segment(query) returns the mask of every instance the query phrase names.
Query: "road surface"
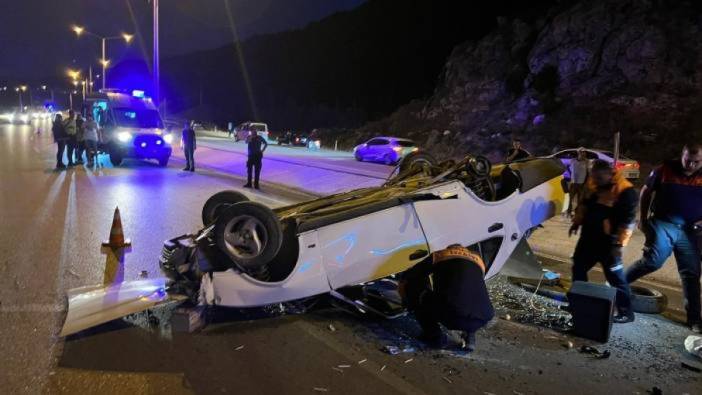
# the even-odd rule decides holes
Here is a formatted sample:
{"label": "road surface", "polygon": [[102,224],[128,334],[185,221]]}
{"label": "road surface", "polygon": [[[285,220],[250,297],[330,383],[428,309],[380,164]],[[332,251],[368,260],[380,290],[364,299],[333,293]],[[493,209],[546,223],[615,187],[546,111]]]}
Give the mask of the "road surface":
{"label": "road surface", "polygon": [[[125,167],[114,169],[102,158],[105,167],[95,170],[79,167],[66,171],[54,172],[54,148],[46,124],[41,135],[35,127],[0,125],[0,351],[0,386],[4,393],[262,393],[497,393],[556,393],[579,388],[583,392],[610,391],[615,388],[643,392],[655,385],[676,392],[693,392],[702,385],[698,375],[681,368],[676,352],[687,330],[662,318],[641,316],[634,325],[614,327],[611,359],[596,361],[563,346],[570,339],[578,345],[589,342],[534,325],[518,323],[516,309],[530,315],[532,303],[500,304],[505,292],[496,295],[495,302],[501,317],[478,335],[479,350],[470,356],[420,349],[421,344],[412,340],[419,332],[414,320],[378,321],[324,308],[306,315],[253,319],[236,311],[214,311],[213,324],[196,334],[173,333],[163,326],[126,324],[121,320],[67,339],[57,337],[65,315],[65,291],[73,287],[136,279],[144,269],[150,277],[158,276],[157,261],[163,240],[199,229],[201,204],[213,192],[240,186],[241,179],[214,171],[182,172],[177,158],[167,169],[146,162],[128,161]],[[132,250],[120,259],[101,249],[100,242],[108,236],[114,209],[119,206],[125,233],[133,242]],[[263,185],[262,192],[244,190],[252,199],[275,207],[304,197]],[[380,351],[384,345],[414,344],[418,352],[393,356]],[[505,320],[507,310],[514,318]]]}

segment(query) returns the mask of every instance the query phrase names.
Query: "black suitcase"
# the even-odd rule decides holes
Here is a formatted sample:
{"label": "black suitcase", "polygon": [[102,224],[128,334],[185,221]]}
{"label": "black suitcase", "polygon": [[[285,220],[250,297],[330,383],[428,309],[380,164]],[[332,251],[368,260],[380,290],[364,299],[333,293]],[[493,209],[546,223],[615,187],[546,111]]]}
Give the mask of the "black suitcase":
{"label": "black suitcase", "polygon": [[610,287],[605,285],[579,281],[575,281],[567,295],[573,320],[574,330],[574,335],[604,343],[608,341],[612,327],[614,307],[616,295],[616,288]]}

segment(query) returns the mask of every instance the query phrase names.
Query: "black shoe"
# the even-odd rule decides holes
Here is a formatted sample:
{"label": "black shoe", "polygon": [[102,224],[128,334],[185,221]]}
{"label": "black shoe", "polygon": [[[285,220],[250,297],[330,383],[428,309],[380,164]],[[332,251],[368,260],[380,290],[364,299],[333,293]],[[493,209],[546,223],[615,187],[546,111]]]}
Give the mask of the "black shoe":
{"label": "black shoe", "polygon": [[242,186],[245,188],[252,188],[252,185],[249,183],[247,183]]}
{"label": "black shoe", "polygon": [[187,171],[191,170],[187,167],[185,168],[183,168],[182,171]]}
{"label": "black shoe", "polygon": [[60,170],[65,170],[66,168],[66,166],[62,163],[56,165],[55,169]]}
{"label": "black shoe", "polygon": [[634,314],[633,312],[630,312],[626,313],[619,313],[613,317],[613,322],[621,324],[626,323],[634,322],[635,318]]}
{"label": "black shoe", "polygon": [[67,165],[67,167],[74,167],[75,165],[75,163],[71,162],[70,161]]}
{"label": "black shoe", "polygon": [[475,333],[473,332],[464,332],[462,336],[462,339],[464,343],[462,349],[468,352],[472,352],[474,351],[476,346],[476,342]]}
{"label": "black shoe", "polygon": [[194,172],[196,170],[194,168],[190,168],[189,170],[190,172]]}
{"label": "black shoe", "polygon": [[255,186],[254,184],[254,189],[259,190],[260,190],[260,188],[258,184],[256,184]]}

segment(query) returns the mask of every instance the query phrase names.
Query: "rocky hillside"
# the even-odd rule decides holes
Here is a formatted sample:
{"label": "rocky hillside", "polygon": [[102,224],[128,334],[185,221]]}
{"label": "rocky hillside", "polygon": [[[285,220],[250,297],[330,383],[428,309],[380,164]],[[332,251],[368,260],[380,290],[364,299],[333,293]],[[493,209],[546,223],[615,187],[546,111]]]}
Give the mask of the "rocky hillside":
{"label": "rocky hillside", "polygon": [[393,134],[411,137],[441,156],[456,156],[466,152],[485,154],[496,160],[501,157],[512,136],[519,136],[535,154],[549,154],[553,149],[584,145],[610,149],[614,131],[621,131],[624,153],[642,160],[655,160],[677,150],[683,140],[702,137],[702,63],[702,1],[628,0],[584,0],[562,2],[537,18],[499,18],[497,28],[480,40],[465,42],[454,49],[444,68],[439,84],[430,98],[409,103],[390,116],[348,134],[333,136],[348,146],[375,134]]}

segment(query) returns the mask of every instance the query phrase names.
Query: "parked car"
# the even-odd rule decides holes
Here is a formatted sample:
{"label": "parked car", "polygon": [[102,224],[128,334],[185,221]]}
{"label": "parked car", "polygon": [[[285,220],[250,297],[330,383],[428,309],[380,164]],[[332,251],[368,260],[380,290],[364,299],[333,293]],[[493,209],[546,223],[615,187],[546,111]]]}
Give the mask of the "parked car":
{"label": "parked car", "polygon": [[561,184],[564,166],[555,159],[534,159],[492,168],[486,158],[468,155],[463,160],[438,163],[426,153],[416,152],[400,163],[399,172],[382,186],[358,189],[292,205],[271,209],[236,191],[222,191],[210,197],[202,207],[203,228],[200,232],[177,237],[166,242],[159,262],[162,271],[169,279],[168,283],[149,279],[103,287],[88,287],[69,291],[67,316],[61,335],[67,335],[104,322],[146,309],[169,300],[189,300],[194,303],[232,307],[258,307],[299,300],[328,294],[337,295],[354,286],[371,282],[405,271],[430,254],[456,243],[466,246],[477,254],[486,266],[486,279],[497,275],[520,243],[524,243],[531,230],[562,211],[565,195]]}
{"label": "parked car", "polygon": [[278,137],[277,142],[278,145],[284,145],[282,144],[288,145],[306,147],[308,142],[308,136],[303,133],[291,131],[284,132]]}
{"label": "parked car", "polygon": [[269,140],[269,131],[267,123],[249,122],[245,122],[235,127],[233,137],[236,142],[241,141],[245,141],[248,137],[253,129],[256,131],[258,135],[262,137],[267,141]]}
{"label": "parked car", "polygon": [[[611,151],[583,148],[575,148],[571,149],[566,149],[549,156],[550,157],[558,159],[567,167],[563,177],[567,180],[571,179],[569,163],[577,157],[578,150],[581,149],[585,152],[586,158],[591,162],[594,160],[599,159],[604,160],[610,163],[614,163],[614,155]],[[620,155],[619,161],[617,162],[616,167],[621,170],[626,178],[631,179],[638,179],[640,176],[640,164],[635,160],[624,157]]]}
{"label": "parked car", "polygon": [[381,162],[390,165],[397,164],[404,157],[413,152],[417,152],[418,148],[415,143],[411,140],[393,137],[377,137],[359,145],[354,148],[354,156],[357,161],[368,161]]}

